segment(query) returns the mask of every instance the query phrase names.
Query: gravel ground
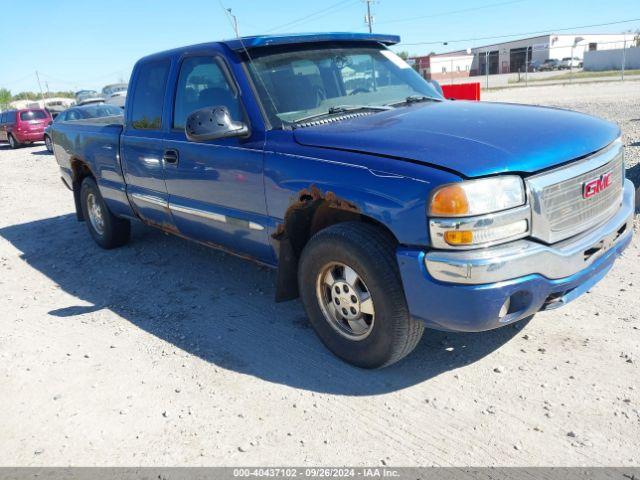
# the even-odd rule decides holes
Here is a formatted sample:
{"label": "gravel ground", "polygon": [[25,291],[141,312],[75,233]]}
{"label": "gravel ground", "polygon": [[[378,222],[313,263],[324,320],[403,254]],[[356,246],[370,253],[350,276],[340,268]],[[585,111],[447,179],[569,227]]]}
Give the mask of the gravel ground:
{"label": "gravel ground", "polygon": [[[481,334],[451,334],[428,331],[417,350],[405,361],[381,371],[360,371],[336,360],[323,347],[309,327],[300,303],[273,304],[274,273],[244,261],[138,225],[129,246],[115,251],[100,250],[73,216],[71,195],[60,183],[54,158],[40,145],[13,151],[0,145],[0,362],[0,465],[445,465],[638,465],[640,461],[640,308],[640,243],[637,238],[606,278],[590,292],[566,308],[539,314],[530,322]],[[535,88],[489,93],[488,99],[557,105],[603,116],[619,123],[624,131],[629,171],[637,179],[640,143],[640,83]]]}

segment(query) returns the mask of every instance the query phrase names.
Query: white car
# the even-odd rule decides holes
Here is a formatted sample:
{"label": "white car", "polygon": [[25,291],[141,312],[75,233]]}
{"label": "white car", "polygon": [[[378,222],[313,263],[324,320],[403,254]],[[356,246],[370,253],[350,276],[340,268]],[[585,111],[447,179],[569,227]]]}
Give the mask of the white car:
{"label": "white car", "polygon": [[75,93],[76,105],[85,105],[95,103],[104,103],[104,97],[94,90],[82,90]]}
{"label": "white car", "polygon": [[127,94],[128,84],[124,83],[119,84],[114,84],[105,86],[102,90],[102,95],[105,99],[105,103],[118,106],[124,108],[125,103]]}
{"label": "white car", "polygon": [[558,65],[559,70],[560,69],[566,69],[581,68],[583,64],[582,60],[577,57],[566,57],[561,60],[559,67]]}

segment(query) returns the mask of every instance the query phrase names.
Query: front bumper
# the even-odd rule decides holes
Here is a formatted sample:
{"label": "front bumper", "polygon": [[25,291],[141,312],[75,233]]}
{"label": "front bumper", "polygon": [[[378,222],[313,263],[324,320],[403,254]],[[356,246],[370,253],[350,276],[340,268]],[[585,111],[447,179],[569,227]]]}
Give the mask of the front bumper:
{"label": "front bumper", "polygon": [[[425,251],[405,248],[398,249],[397,256],[410,313],[433,328],[460,331],[480,331],[492,329],[524,318],[544,309],[556,308],[574,299],[589,289],[607,273],[615,260],[628,245],[633,234],[634,188],[630,180],[625,180],[622,205],[615,215],[598,227],[571,239],[549,246],[528,240],[522,240],[490,248],[468,251]],[[500,318],[499,313],[508,298],[511,302],[507,314]]]}

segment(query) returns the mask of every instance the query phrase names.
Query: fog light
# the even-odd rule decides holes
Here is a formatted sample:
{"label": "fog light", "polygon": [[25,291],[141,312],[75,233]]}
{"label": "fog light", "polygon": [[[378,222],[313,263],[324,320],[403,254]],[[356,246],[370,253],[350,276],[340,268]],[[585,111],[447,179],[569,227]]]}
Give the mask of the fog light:
{"label": "fog light", "polygon": [[444,238],[447,243],[451,245],[469,245],[473,243],[473,231],[467,231],[455,230],[445,232]]}
{"label": "fog light", "polygon": [[510,304],[510,296],[504,303],[501,308],[499,312],[499,319],[500,319],[504,318],[507,314],[509,310]]}
{"label": "fog light", "polygon": [[495,227],[485,228],[480,228],[473,230],[449,230],[444,233],[444,239],[446,243],[453,246],[480,245],[494,242],[520,236],[528,231],[528,221],[523,219],[509,224]]}

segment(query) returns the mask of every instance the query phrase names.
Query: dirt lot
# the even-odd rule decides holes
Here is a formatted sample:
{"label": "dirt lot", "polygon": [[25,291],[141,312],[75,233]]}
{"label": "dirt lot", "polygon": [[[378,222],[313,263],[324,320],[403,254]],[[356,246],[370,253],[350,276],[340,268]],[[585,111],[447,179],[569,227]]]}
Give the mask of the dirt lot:
{"label": "dirt lot", "polygon": [[[483,334],[450,334],[428,331],[418,349],[406,361],[381,371],[360,371],[336,360],[323,347],[309,327],[300,303],[273,304],[274,273],[241,260],[138,225],[129,246],[115,251],[100,251],[72,214],[72,197],[59,181],[55,159],[40,145],[15,151],[0,146],[0,406],[0,465],[398,465],[636,465],[640,464],[640,244],[638,237],[607,277],[590,292],[566,308],[537,315],[531,322]],[[490,93],[488,99],[551,104],[597,114],[618,122],[624,130],[629,174],[638,181],[640,153],[640,83],[544,88]]]}

